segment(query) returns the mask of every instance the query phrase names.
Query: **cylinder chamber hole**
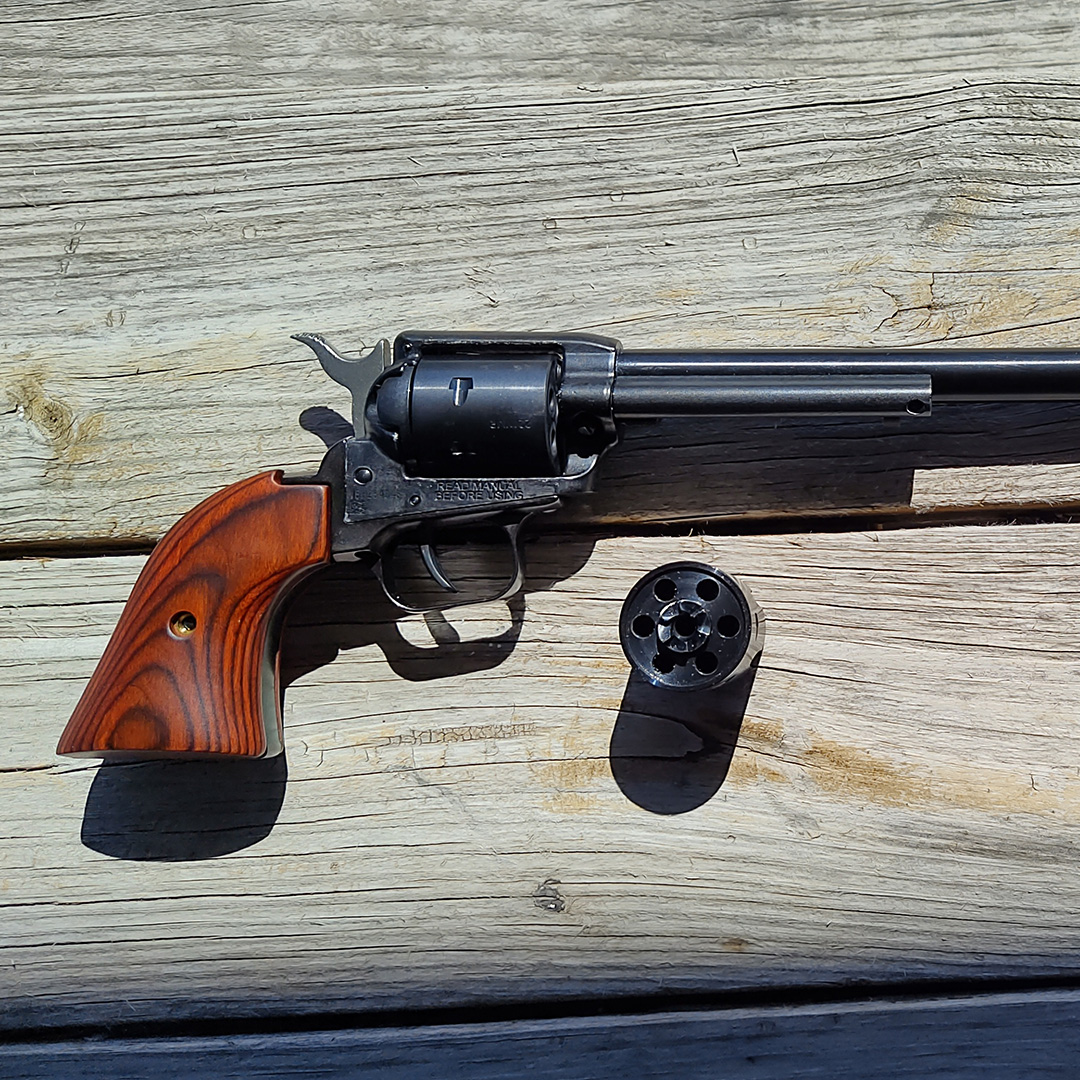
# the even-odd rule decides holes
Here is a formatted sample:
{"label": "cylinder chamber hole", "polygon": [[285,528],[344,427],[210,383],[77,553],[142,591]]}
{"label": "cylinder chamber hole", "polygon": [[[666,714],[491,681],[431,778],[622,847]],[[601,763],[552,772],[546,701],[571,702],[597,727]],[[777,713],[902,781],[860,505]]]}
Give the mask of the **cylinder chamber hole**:
{"label": "cylinder chamber hole", "polygon": [[716,671],[719,662],[717,657],[713,653],[705,652],[701,652],[696,655],[694,661],[695,666],[700,673],[706,675],[711,674]]}
{"label": "cylinder chamber hole", "polygon": [[715,599],[719,594],[719,586],[712,578],[702,578],[698,583],[696,587],[697,594],[703,601],[710,601]]}
{"label": "cylinder chamber hole", "polygon": [[677,590],[675,583],[669,578],[660,578],[654,585],[653,590],[655,597],[662,602],[669,602],[675,597]]}

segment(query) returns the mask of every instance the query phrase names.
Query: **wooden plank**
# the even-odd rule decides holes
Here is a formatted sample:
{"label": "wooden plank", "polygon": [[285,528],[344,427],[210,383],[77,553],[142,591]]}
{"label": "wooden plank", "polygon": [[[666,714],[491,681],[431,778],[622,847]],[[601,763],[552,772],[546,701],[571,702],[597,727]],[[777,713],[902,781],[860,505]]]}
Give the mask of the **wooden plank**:
{"label": "wooden plank", "polygon": [[[0,675],[5,733],[0,759],[3,1026],[292,1012],[968,973],[1076,972],[1071,826],[1074,822],[1072,529],[868,537],[548,542],[525,606],[397,625],[368,589],[331,574],[298,607],[287,649],[289,764],[242,768],[57,765],[50,748],[130,589],[139,559],[58,560],[0,566]],[[309,472],[322,445],[295,422],[305,407],[346,405],[286,334],[320,328],[348,347],[409,325],[598,329],[630,344],[1068,344],[1076,310],[1074,15],[1065,4],[753,5],[470,4],[468,11],[371,0],[347,12],[289,0],[236,6],[26,4],[8,12],[0,150],[1,281],[8,317],[0,343],[0,544],[147,544],[207,492],[274,464]],[[1075,505],[1080,488],[1074,407],[943,410],[924,427],[750,422],[641,428],[609,463],[604,492],[567,516],[580,523],[796,513],[948,513]],[[745,566],[774,621],[733,758],[731,719],[709,747],[628,689],[612,632],[619,599],[638,572],[681,549]]]}
{"label": "wooden plank", "polygon": [[452,81],[488,86],[541,80],[591,85],[627,78],[651,79],[676,74],[710,80],[926,74],[1069,70],[1080,45],[1073,7],[1062,0],[1033,0],[1022,9],[988,0],[940,0],[932,5],[907,2],[838,5],[828,0],[757,4],[736,0],[670,5],[652,0],[623,9],[597,3],[488,0],[450,9],[434,0],[365,0],[344,10],[309,0],[256,0],[243,4],[162,3],[145,0],[120,10],[99,0],[12,4],[2,90],[12,93],[35,83],[65,91],[106,90],[113,92],[271,85],[295,92],[345,84],[410,86]]}
{"label": "wooden plank", "polygon": [[[1070,344],[1078,307],[1073,140],[1080,117],[1076,85],[1046,78],[870,77],[894,50],[868,49],[860,26],[968,24],[976,36],[1019,25],[1042,65],[1059,63],[1069,37],[1049,37],[1063,6],[949,5],[857,9],[822,23],[855,33],[844,55],[860,77],[784,83],[752,53],[765,82],[555,82],[373,87],[370,65],[349,82],[336,67],[299,92],[287,81],[237,85],[224,76],[197,84],[182,74],[130,87],[131,53],[110,36],[111,66],[83,54],[84,76],[34,84],[3,99],[0,220],[8,254],[0,269],[9,318],[0,353],[0,436],[7,452],[0,482],[0,541],[148,543],[205,494],[266,467],[313,471],[323,445],[296,421],[312,405],[347,411],[345,401],[288,333],[321,329],[348,349],[411,325],[530,329],[573,328],[612,332],[632,346],[691,344]],[[873,428],[882,456],[834,425],[740,424],[640,433],[610,473],[631,478],[577,517],[610,520],[780,512],[927,511],[1074,504],[1080,491],[1075,409],[951,413],[891,434]],[[205,63],[186,35],[240,33],[250,13],[206,19],[147,10],[148,26],[180,18],[188,30],[153,39],[180,66]],[[134,28],[95,9],[77,24],[81,35],[128,33]],[[674,439],[688,449],[679,472],[666,456],[660,482],[651,450]],[[284,32],[289,17],[320,19],[306,8],[251,8]],[[611,34],[648,34],[658,9],[637,4],[634,27],[616,25]],[[911,476],[920,457],[960,472]]]}
{"label": "wooden plank", "polygon": [[124,1039],[15,1046],[0,1049],[8,1080],[94,1077],[115,1080],[155,1076],[175,1080],[213,1075],[224,1080],[253,1076],[342,1078],[376,1074],[389,1080],[410,1080],[432,1076],[492,1080],[529,1074],[542,1062],[546,1071],[569,1080],[599,1080],[614,1077],[798,1080],[821,1077],[999,1078],[1071,1075],[1079,1049],[1080,998],[1075,991],[802,1006],[741,1008],[719,1011],[400,1028],[252,1035],[212,1038]]}
{"label": "wooden plank", "polygon": [[[33,560],[0,565],[0,662],[4,731],[0,755],[0,903],[4,924],[0,977],[3,1027],[422,1006],[578,996],[984,975],[1048,975],[1080,972],[1079,883],[1072,870],[1080,808],[1078,526],[1046,525],[745,537],[562,538],[530,549],[531,590],[523,602],[395,623],[372,587],[338,568],[315,584],[294,608],[285,645],[287,778],[282,764],[96,767],[53,758],[52,747],[142,565],[139,557]],[[769,619],[765,653],[746,706],[745,687],[695,705],[630,687],[615,628],[622,596],[644,570],[677,556],[711,560],[749,582]]]}

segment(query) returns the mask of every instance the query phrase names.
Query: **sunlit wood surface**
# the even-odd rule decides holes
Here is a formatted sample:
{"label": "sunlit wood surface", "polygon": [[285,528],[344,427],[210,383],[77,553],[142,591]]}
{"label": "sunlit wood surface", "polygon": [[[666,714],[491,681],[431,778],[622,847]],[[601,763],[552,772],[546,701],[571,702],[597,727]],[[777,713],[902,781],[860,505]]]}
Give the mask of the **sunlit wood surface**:
{"label": "sunlit wood surface", "polygon": [[[316,578],[295,605],[284,644],[286,757],[253,766],[94,766],[52,754],[150,547],[178,516],[217,488],[273,467],[310,475],[348,401],[289,334],[317,330],[348,351],[412,327],[596,331],[638,346],[1074,345],[1080,309],[1078,16],[1070,3],[709,4],[269,2],[240,5],[25,3],[9,10],[0,80],[0,447],[0,908],[0,1026],[11,1032],[300,1017],[439,1008],[556,1007],[618,995],[703,994],[835,992],[992,979],[999,990],[1080,977],[1076,848],[1080,810],[1080,534],[1068,516],[1080,500],[1080,405],[952,406],[904,423],[784,420],[640,424],[608,459],[597,495],[561,513],[528,547],[530,588],[518,601],[440,618],[398,620],[369,581],[339,569]],[[646,569],[680,556],[709,559],[748,582],[768,616],[765,650],[754,682],[690,707],[630,685],[616,630],[621,599]],[[918,1046],[916,1011],[878,1026],[882,1047]],[[783,1016],[770,1020],[787,1049],[824,1037]],[[1067,1005],[1037,1053],[1066,1061]],[[16,1075],[53,1075],[49,1058],[22,1055]],[[962,1051],[924,1044],[941,1075]],[[974,1009],[964,1031],[1010,1022]]]}

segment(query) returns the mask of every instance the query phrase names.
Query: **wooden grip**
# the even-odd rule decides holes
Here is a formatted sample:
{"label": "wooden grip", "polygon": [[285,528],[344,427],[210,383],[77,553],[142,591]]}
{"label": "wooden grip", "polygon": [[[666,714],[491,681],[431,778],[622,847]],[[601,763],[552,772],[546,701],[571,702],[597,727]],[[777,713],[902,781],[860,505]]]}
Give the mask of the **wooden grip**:
{"label": "wooden grip", "polygon": [[281,753],[281,724],[277,672],[278,629],[284,599],[303,576],[330,560],[330,491],[325,485],[283,485],[280,471],[249,478],[214,494],[183,517],[156,546],[136,583],[108,645],[59,742],[58,754],[111,758],[219,755],[256,758]]}

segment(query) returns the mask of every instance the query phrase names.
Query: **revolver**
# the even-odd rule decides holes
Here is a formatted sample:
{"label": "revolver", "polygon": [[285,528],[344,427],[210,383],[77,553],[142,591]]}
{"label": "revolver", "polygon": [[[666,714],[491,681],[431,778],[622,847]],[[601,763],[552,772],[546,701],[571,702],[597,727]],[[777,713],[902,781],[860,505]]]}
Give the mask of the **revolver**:
{"label": "revolver", "polygon": [[[328,375],[351,393],[353,433],[331,446],[311,479],[287,480],[279,470],[260,474],[216,492],[181,518],[155,547],[134,586],[117,626],[57,746],[59,754],[114,759],[277,756],[283,748],[277,647],[285,603],[306,575],[334,560],[365,560],[390,600],[403,611],[424,611],[507,597],[524,585],[520,532],[527,521],[591,490],[601,456],[616,443],[622,421],[662,417],[764,414],[927,416],[933,403],[1080,399],[1080,352],[1065,350],[778,350],[632,351],[605,337],[577,334],[405,333],[358,356],[339,355],[319,334],[298,334]],[[439,552],[453,537],[466,539],[480,528],[496,531],[508,554],[506,576],[482,593],[463,591],[444,566]],[[402,548],[415,553],[439,593],[437,604],[416,602],[398,569]]]}

